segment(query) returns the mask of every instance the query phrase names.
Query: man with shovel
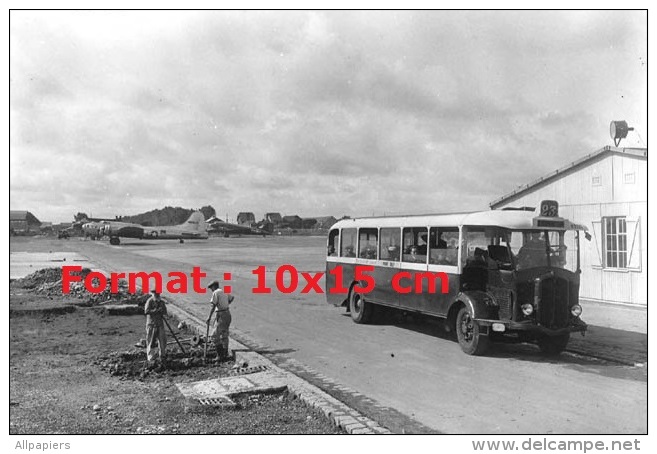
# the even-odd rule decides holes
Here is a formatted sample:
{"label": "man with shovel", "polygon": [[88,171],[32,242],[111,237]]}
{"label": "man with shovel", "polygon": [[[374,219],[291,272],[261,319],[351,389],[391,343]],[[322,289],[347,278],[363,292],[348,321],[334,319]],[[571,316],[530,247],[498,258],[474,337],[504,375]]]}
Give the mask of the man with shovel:
{"label": "man with shovel", "polygon": [[145,305],[144,312],[146,315],[146,325],[147,337],[146,341],[147,353],[147,357],[149,364],[153,364],[155,360],[159,357],[161,367],[166,367],[166,351],[167,339],[164,322],[164,318],[167,314],[167,307],[157,291],[153,290],[151,292],[152,296],[148,300]]}
{"label": "man with shovel", "polygon": [[217,355],[217,361],[220,362],[226,361],[231,359],[229,352],[229,327],[232,320],[229,307],[234,298],[232,295],[227,295],[219,286],[219,282],[215,280],[207,287],[212,290],[211,305],[212,305],[210,314],[207,320],[208,331],[212,320],[212,316],[215,311],[218,313],[216,315],[215,330],[212,337],[213,337]]}

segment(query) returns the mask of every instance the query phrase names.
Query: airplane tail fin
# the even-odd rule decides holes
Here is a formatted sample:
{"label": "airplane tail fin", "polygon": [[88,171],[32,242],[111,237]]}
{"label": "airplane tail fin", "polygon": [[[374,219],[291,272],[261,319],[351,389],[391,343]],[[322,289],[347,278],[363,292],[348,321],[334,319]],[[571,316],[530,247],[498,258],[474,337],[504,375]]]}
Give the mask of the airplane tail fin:
{"label": "airplane tail fin", "polygon": [[274,228],[273,223],[269,222],[270,221],[263,220],[256,225],[256,229],[257,228],[267,233],[272,234],[273,234]]}
{"label": "airplane tail fin", "polygon": [[190,217],[183,225],[187,229],[194,231],[201,232],[207,232],[207,227],[204,215],[199,211],[195,211]]}

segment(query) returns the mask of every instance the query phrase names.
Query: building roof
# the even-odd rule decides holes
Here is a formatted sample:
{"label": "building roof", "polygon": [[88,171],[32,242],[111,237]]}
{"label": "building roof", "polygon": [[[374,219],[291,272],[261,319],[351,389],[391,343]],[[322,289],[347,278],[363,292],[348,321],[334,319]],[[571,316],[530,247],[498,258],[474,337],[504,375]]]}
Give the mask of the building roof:
{"label": "building roof", "polygon": [[10,220],[26,220],[27,218],[27,211],[10,211]]}
{"label": "building roof", "polygon": [[20,210],[10,210],[10,221],[26,221],[29,223],[40,224],[40,222],[33,214],[28,211]]}
{"label": "building roof", "polygon": [[647,148],[619,148],[606,146],[542,177],[527,184],[521,186],[509,193],[499,198],[492,201],[489,205],[493,210],[508,201],[509,199],[518,197],[526,193],[531,191],[538,186],[544,185],[555,180],[580,169],[608,155],[616,155],[629,156],[647,161]]}

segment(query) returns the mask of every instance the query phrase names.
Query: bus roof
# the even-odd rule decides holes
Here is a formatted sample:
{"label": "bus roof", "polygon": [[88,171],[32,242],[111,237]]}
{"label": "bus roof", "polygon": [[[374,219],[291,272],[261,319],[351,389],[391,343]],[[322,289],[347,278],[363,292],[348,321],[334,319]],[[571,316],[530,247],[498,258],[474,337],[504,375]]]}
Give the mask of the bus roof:
{"label": "bus roof", "polygon": [[[375,227],[407,227],[416,226],[445,227],[476,226],[494,226],[517,230],[545,230],[547,227],[536,227],[533,220],[537,217],[535,212],[520,210],[490,210],[481,212],[425,215],[417,215],[344,219],[339,221],[333,225],[332,229],[338,228]],[[564,228],[549,227],[548,230],[588,230],[585,226],[578,225],[562,218],[540,218],[564,222]]]}

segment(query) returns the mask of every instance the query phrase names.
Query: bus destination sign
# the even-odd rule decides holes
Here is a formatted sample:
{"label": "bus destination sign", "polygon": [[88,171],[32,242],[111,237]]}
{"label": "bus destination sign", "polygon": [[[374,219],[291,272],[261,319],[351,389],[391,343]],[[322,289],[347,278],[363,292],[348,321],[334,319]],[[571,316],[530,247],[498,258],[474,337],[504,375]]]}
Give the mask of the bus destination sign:
{"label": "bus destination sign", "polygon": [[541,201],[540,208],[540,217],[558,217],[559,205],[557,201],[551,200],[545,200]]}

